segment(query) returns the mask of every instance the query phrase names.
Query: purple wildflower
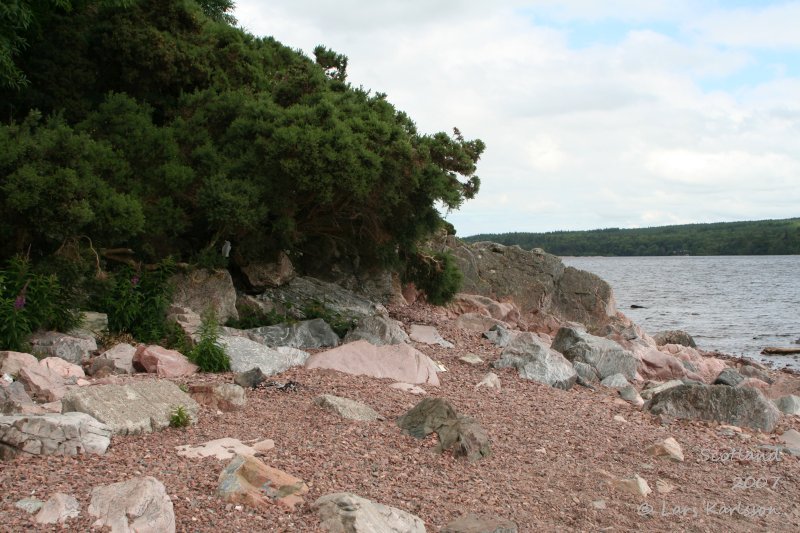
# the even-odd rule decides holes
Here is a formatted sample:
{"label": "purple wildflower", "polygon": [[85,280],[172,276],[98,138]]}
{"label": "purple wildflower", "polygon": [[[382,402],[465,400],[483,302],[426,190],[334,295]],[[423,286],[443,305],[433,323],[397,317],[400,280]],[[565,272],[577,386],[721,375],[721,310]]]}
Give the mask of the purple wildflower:
{"label": "purple wildflower", "polygon": [[26,303],[26,300],[24,295],[19,295],[15,300],[14,304],[14,308],[17,312],[18,311],[24,308]]}
{"label": "purple wildflower", "polygon": [[134,287],[139,284],[140,278],[138,275],[134,275],[131,279],[131,283]]}

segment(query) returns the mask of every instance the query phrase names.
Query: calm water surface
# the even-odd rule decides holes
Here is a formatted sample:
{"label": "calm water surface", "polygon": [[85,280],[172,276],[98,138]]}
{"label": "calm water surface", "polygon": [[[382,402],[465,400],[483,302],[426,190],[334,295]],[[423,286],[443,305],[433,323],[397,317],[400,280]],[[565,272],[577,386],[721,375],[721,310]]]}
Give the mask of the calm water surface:
{"label": "calm water surface", "polygon": [[[699,348],[746,356],[800,369],[800,356],[759,356],[761,349],[767,346],[798,347],[795,343],[800,337],[800,255],[789,256],[681,256],[659,257],[563,257],[564,264],[597,274],[612,286],[619,309],[651,334],[668,329],[682,329],[694,336]],[[641,305],[644,309],[632,309],[630,305]]]}

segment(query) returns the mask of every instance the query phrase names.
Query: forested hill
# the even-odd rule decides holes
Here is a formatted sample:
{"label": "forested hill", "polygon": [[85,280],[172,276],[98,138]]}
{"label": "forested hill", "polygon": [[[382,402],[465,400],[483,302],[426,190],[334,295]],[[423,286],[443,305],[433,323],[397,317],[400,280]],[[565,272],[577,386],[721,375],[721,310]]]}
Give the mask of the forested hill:
{"label": "forested hill", "polygon": [[506,245],[518,245],[526,249],[541,248],[550,253],[563,256],[649,256],[672,255],[779,255],[800,254],[800,217],[790,219],[679,225],[647,228],[627,229],[612,228],[587,231],[561,231],[542,233],[526,233],[482,234],[464,238],[467,242],[490,241]]}

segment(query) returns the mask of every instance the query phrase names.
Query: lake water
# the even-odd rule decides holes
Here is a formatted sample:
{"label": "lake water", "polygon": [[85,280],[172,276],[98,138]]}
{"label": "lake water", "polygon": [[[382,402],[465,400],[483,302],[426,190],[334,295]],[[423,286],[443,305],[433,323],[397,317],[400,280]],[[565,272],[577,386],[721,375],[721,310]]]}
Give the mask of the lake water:
{"label": "lake water", "polygon": [[[562,257],[566,265],[595,273],[612,285],[617,303],[617,308],[641,326],[650,334],[663,330],[676,329],[685,330],[693,336],[699,348],[774,362],[778,366],[789,366],[800,369],[800,356],[760,356],[760,351],[766,346],[799,347],[795,342],[800,336],[800,255],[788,256],[681,256],[657,257]],[[640,305],[643,309],[632,309],[630,305]]]}

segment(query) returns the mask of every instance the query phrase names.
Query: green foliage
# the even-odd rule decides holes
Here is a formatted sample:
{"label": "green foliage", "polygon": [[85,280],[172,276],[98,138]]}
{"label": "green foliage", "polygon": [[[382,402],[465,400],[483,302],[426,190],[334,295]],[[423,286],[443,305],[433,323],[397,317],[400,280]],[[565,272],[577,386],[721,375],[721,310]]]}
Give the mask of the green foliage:
{"label": "green foliage", "polygon": [[518,245],[525,249],[542,248],[552,254],[564,256],[653,256],[676,255],[783,255],[800,254],[800,218],[793,219],[681,225],[634,229],[619,229],[615,228],[587,231],[572,231],[541,233],[482,234],[465,238],[466,242],[491,241],[507,245]]}
{"label": "green foliage", "polygon": [[347,333],[356,326],[357,322],[355,318],[346,316],[331,309],[322,302],[318,301],[312,301],[300,310],[304,318],[309,320],[318,318],[323,319],[340,338],[344,338]]}
{"label": "green foliage", "polygon": [[424,291],[429,302],[438,305],[443,305],[450,301],[460,288],[463,276],[453,256],[449,253],[438,253],[432,254],[420,251],[408,258],[406,262],[405,281],[411,281],[420,289]]}
{"label": "green foliage", "polygon": [[[137,259],[154,263],[167,256],[217,265],[218,257],[206,250],[209,243],[230,240],[242,260],[260,259],[285,249],[300,259],[298,267],[320,263],[320,250],[335,250],[339,256],[359,257],[363,266],[396,263],[442,224],[437,205],[451,211],[474,196],[480,186],[475,167],[485,147],[480,140],[466,140],[460,131],[419,134],[412,120],[386,100],[386,95],[352,87],[346,81],[347,57],[319,45],[312,59],[270,38],[257,38],[232,25],[230,0],[41,0],[13,0],[29,18],[7,34],[25,42],[9,54],[14,68],[30,82],[23,92],[0,84],[0,261],[30,248],[35,258],[49,256],[66,241],[85,235],[98,250],[120,247],[134,249]],[[117,287],[121,295],[132,288]]]}
{"label": "green foliage", "polygon": [[165,331],[165,335],[161,342],[161,345],[169,349],[175,350],[183,354],[189,354],[193,348],[191,339],[177,322],[170,321],[166,324]]}
{"label": "green foliage", "polygon": [[105,311],[108,315],[109,331],[113,334],[128,333],[141,342],[154,342],[165,337],[168,331],[166,320],[166,313],[170,302],[172,289],[168,281],[174,270],[174,264],[170,261],[165,261],[154,270],[137,272],[130,268],[125,268],[115,274],[111,289],[105,300]]}
{"label": "green foliage", "polygon": [[191,418],[188,412],[185,407],[181,405],[176,407],[172,412],[170,418],[170,427],[177,428],[183,428],[188,427],[191,423]]}
{"label": "green foliage", "polygon": [[0,271],[0,350],[28,351],[27,339],[30,334],[40,328],[67,331],[75,327],[80,323],[81,315],[73,307],[68,293],[59,282],[56,276],[35,272],[26,258],[16,257],[8,262],[5,269]]}
{"label": "green foliage", "polygon": [[258,327],[274,325],[290,321],[288,317],[279,313],[274,310],[267,312],[258,307],[252,306],[247,306],[239,309],[239,319],[229,318],[225,324],[228,327],[239,329],[250,329]]}
{"label": "green foliage", "polygon": [[194,363],[200,367],[203,372],[223,372],[230,371],[230,360],[224,349],[220,344],[218,340],[219,334],[219,325],[213,308],[209,308],[203,315],[201,324],[198,332],[200,337],[200,341],[189,354],[189,359]]}

